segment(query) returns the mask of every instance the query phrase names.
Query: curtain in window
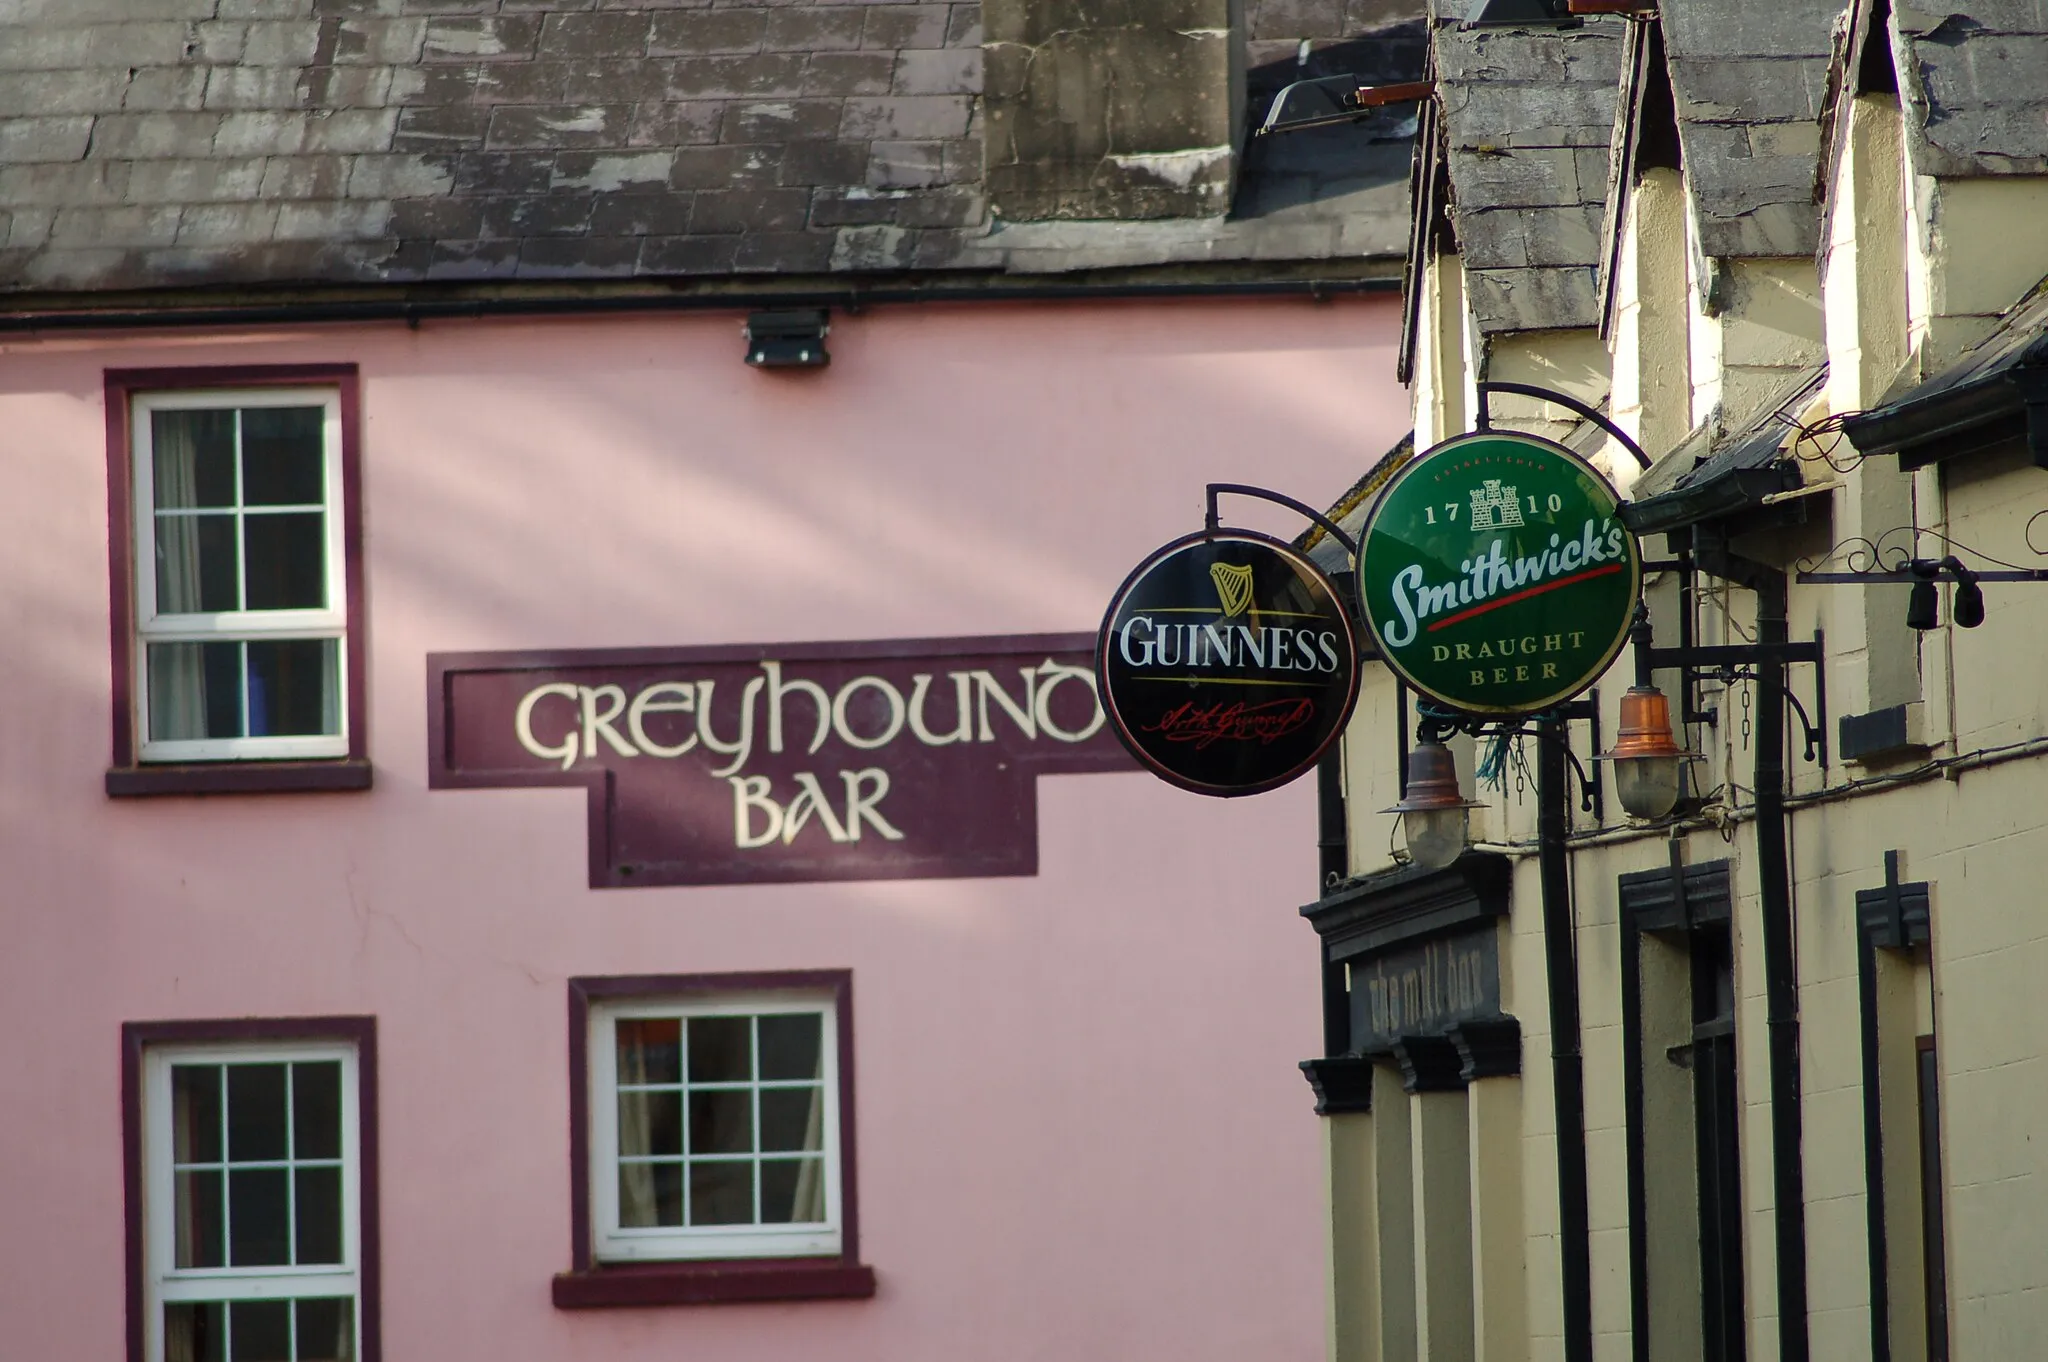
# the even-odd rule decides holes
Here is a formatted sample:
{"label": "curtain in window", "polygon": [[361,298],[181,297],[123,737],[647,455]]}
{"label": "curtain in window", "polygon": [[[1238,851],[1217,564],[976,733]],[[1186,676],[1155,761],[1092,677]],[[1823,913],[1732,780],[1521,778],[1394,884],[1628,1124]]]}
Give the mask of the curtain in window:
{"label": "curtain in window", "polygon": [[[151,730],[154,737],[201,737],[207,734],[204,653],[200,646],[153,647],[149,661]],[[202,608],[199,520],[193,516],[152,516],[155,533],[155,568],[158,612],[168,614],[198,612]],[[197,505],[200,422],[179,417],[220,415],[215,413],[152,413],[154,500],[157,507],[189,507]]]}
{"label": "curtain in window", "polygon": [[[652,1226],[658,1224],[653,1165],[646,1163],[618,1164],[619,1185],[619,1223],[623,1226]],[[643,1101],[618,1101],[618,1132],[619,1152],[622,1156],[645,1155],[652,1152],[652,1137],[650,1103]],[[644,1027],[622,1028],[617,1050],[618,1084],[644,1084],[651,1081],[650,1050]]]}
{"label": "curtain in window", "polygon": [[[793,1195],[791,1220],[795,1223],[819,1223],[825,1221],[824,1164],[823,1159],[805,1159],[802,1165]],[[813,1091],[809,1110],[804,1147],[809,1150],[823,1150],[824,1089],[820,1087]]]}

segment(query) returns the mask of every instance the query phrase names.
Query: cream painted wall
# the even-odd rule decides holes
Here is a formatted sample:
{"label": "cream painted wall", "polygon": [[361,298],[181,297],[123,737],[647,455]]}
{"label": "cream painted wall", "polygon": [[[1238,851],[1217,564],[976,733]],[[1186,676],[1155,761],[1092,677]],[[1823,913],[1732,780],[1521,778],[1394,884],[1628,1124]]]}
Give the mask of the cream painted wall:
{"label": "cream painted wall", "polygon": [[1922,375],[1937,373],[1995,327],[2000,313],[2028,294],[2048,273],[2048,176],[1989,176],[1967,179],[1938,179],[1917,175],[1912,183],[1911,246],[1908,253],[1910,316],[1909,342]]}
{"label": "cream painted wall", "polygon": [[1687,205],[1679,172],[1667,169],[1643,171],[1629,194],[1616,261],[1609,343],[1613,357],[1612,418],[1641,444],[1653,460],[1677,444],[1691,428],[1690,275],[1686,237]]}

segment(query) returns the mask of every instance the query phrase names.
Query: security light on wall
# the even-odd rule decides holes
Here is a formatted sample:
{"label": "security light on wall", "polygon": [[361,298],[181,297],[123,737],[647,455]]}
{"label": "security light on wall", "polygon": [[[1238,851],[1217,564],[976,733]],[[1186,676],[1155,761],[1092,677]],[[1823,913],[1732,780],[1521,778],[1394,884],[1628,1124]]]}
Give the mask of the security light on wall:
{"label": "security light on wall", "polygon": [[764,368],[825,367],[831,360],[823,342],[830,331],[828,311],[821,309],[792,309],[754,312],[748,318],[742,330],[749,347],[744,361],[751,366]]}

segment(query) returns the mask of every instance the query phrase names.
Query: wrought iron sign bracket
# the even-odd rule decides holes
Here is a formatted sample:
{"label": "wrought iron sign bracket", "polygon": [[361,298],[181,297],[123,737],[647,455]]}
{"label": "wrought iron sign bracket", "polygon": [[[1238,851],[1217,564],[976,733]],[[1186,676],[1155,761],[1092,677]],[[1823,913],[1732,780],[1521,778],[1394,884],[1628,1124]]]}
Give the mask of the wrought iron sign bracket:
{"label": "wrought iron sign bracket", "polygon": [[1355,562],[1358,547],[1356,539],[1329,517],[1303,502],[1278,492],[1251,485],[1232,483],[1213,483],[1206,486],[1205,531],[1213,534],[1221,529],[1218,503],[1221,495],[1230,494],[1263,500],[1292,510],[1318,525],[1344,547],[1350,559]]}
{"label": "wrought iron sign bracket", "polygon": [[[1476,738],[1513,737],[1532,730],[1539,740],[1549,740],[1554,730],[1561,737],[1573,720],[1588,723],[1592,748],[1598,753],[1602,746],[1598,688],[1586,695],[1534,714],[1505,718],[1476,715],[1449,709],[1418,697],[1415,702],[1417,714],[1416,739],[1420,742],[1441,742],[1459,733]],[[1596,822],[1604,822],[1604,783],[1598,766],[1589,772],[1567,741],[1560,742],[1565,761],[1579,782],[1581,810],[1595,815]],[[1401,750],[1402,770],[1406,767],[1407,748],[1404,740]]]}
{"label": "wrought iron sign bracket", "polygon": [[1805,745],[1805,761],[1817,762],[1824,772],[1829,764],[1828,725],[1824,632],[1816,628],[1810,641],[1655,647],[1647,609],[1639,609],[1632,631],[1638,686],[1651,686],[1653,672],[1663,669],[1680,670],[1689,691],[1702,671],[1729,681],[1745,674],[1740,670],[1765,662],[1812,664],[1814,669],[1815,713],[1811,715],[1797,696],[1787,687],[1782,696],[1800,719]]}
{"label": "wrought iron sign bracket", "polygon": [[1637,441],[1595,408],[1565,393],[1544,386],[1516,382],[1487,380],[1476,384],[1479,407],[1474,420],[1475,430],[1483,432],[1491,429],[1490,397],[1496,393],[1531,397],[1563,407],[1597,426],[1628,450],[1641,468],[1650,468],[1652,461]]}

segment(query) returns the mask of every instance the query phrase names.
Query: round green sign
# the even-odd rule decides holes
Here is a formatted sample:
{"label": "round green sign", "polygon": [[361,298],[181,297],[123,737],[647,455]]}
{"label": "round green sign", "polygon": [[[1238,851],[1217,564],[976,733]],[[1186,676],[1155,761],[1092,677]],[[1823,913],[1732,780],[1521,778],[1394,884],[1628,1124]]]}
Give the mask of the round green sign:
{"label": "round green sign", "polygon": [[1547,440],[1516,434],[1487,432],[1451,438],[1411,462],[1383,490],[1363,530],[1357,583],[1363,612],[1387,663],[1419,692],[1457,711],[1492,715],[1529,714],[1570,699],[1603,674],[1625,641],[1640,591],[1640,553],[1634,537],[1616,516],[1619,498],[1599,472],[1577,455]]}

